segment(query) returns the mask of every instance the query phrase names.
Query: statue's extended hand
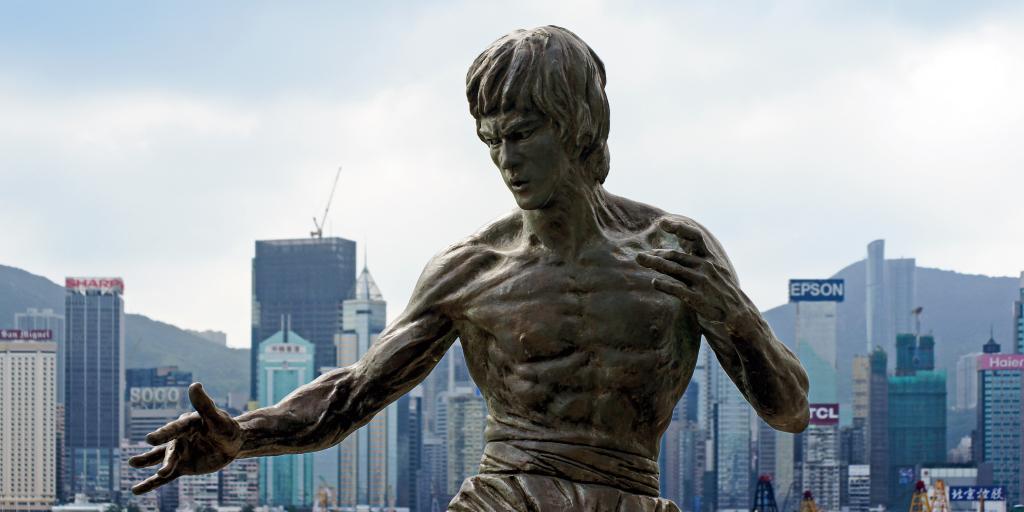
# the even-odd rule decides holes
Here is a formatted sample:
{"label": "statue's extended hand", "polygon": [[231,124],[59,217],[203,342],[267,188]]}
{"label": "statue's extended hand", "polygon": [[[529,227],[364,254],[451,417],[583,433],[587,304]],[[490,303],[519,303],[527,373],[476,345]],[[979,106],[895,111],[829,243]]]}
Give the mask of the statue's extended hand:
{"label": "statue's extended hand", "polygon": [[731,315],[744,310],[749,305],[749,301],[739,288],[729,267],[716,261],[709,252],[702,232],[697,228],[678,221],[662,220],[659,225],[661,229],[676,236],[684,250],[655,249],[647,253],[639,253],[636,258],[639,264],[657,271],[669,278],[656,277],[652,282],[655,288],[678,298],[695,310],[699,317],[716,322],[726,321]]}
{"label": "statue's extended hand", "polygon": [[225,411],[218,409],[199,383],[193,383],[189,389],[189,398],[196,412],[184,414],[178,419],[147,435],[146,442],[157,447],[146,453],[130,458],[129,463],[132,467],[143,468],[163,463],[156,473],[132,488],[134,495],[142,494],[174,480],[179,476],[209,473],[219,470],[235,459],[242,445],[242,433],[238,423]]}

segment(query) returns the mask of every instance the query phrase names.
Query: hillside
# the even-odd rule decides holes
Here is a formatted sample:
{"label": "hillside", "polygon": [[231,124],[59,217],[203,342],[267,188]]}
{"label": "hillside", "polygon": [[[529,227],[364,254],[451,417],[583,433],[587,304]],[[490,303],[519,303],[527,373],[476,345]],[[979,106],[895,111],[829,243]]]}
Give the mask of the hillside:
{"label": "hillside", "polygon": [[[201,381],[218,400],[224,399],[230,391],[236,399],[247,397],[249,388],[249,350],[224,347],[212,343],[172,325],[154,320],[141,314],[126,314],[125,324],[126,336],[126,367],[133,368],[175,365],[183,370],[192,371],[194,380]],[[47,279],[16,268],[0,265],[0,329],[13,326],[15,312],[23,312],[27,308],[50,308],[61,313],[64,308],[64,291],[63,287]]]}

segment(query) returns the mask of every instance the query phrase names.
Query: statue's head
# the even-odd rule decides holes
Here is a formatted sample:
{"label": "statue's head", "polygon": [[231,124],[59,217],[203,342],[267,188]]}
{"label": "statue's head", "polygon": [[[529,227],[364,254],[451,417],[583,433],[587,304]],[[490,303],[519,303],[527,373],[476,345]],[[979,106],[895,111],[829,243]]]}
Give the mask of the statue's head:
{"label": "statue's head", "polygon": [[528,30],[518,30],[500,38],[476,58],[467,73],[467,94],[471,113],[476,120],[478,136],[489,146],[491,156],[521,208],[534,209],[546,206],[559,186],[568,183],[585,186],[603,183],[609,169],[609,155],[606,142],[609,130],[609,107],[604,89],[606,81],[604,66],[593,50],[574,33],[556,26],[546,26]]}

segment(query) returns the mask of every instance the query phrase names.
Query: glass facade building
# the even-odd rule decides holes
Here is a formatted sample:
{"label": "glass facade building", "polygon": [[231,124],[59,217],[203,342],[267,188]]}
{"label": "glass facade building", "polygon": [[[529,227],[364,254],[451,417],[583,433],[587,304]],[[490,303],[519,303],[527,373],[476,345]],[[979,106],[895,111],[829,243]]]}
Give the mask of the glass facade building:
{"label": "glass facade building", "polygon": [[993,484],[1007,487],[1008,504],[1019,503],[1021,499],[1021,475],[1022,441],[1021,425],[1024,420],[1022,413],[1022,370],[1024,366],[1024,354],[1009,354],[988,353],[978,356],[978,389],[977,431],[975,453],[977,458],[991,465]]}
{"label": "glass facade building", "polygon": [[251,363],[252,377],[251,396],[257,396],[256,377],[258,344],[282,329],[282,318],[289,317],[293,331],[316,346],[316,357],[313,367],[317,370],[336,366],[335,335],[340,332],[340,313],[344,300],[351,298],[355,280],[356,242],[336,237],[258,241],[255,244],[255,255],[252,261],[252,308]]}
{"label": "glass facade building", "polygon": [[124,350],[125,345],[123,283],[120,278],[67,278],[65,301],[65,338],[66,344],[65,389],[65,439],[69,496],[81,492],[97,502],[105,501],[116,502],[119,490],[119,449],[124,427],[124,410],[122,403],[125,387]]}
{"label": "glass facade building", "polygon": [[909,509],[910,500],[916,479],[914,469],[918,464],[941,463],[946,460],[946,428],[947,394],[945,371],[923,370],[910,375],[890,376],[888,384],[889,460],[890,509]]}
{"label": "glass facade building", "polygon": [[[294,332],[282,329],[259,344],[257,373],[258,387],[257,397],[261,407],[273,406],[294,390],[314,379],[315,346]],[[307,453],[260,458],[259,481],[260,504],[287,507],[306,507],[313,504],[313,454]]]}

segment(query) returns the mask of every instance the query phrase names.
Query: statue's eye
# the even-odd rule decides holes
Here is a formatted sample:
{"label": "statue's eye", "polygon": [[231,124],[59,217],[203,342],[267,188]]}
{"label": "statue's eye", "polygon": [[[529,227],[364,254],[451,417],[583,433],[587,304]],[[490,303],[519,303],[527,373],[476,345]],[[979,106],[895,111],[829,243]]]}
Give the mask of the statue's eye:
{"label": "statue's eye", "polygon": [[521,131],[517,131],[512,133],[509,137],[510,140],[518,141],[523,140],[528,138],[532,135],[533,131],[531,130],[523,130]]}

